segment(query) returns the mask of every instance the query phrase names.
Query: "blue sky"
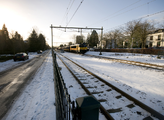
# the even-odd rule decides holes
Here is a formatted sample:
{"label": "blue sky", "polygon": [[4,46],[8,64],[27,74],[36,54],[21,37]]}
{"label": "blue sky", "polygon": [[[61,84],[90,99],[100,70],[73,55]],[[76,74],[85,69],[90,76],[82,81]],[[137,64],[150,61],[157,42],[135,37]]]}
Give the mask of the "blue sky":
{"label": "blue sky", "polygon": [[[164,0],[0,0],[0,16],[1,14],[0,23],[1,28],[5,22],[7,28],[10,33],[14,33],[15,30],[22,35],[24,39],[27,39],[33,28],[34,28],[40,33],[44,34],[48,43],[51,44],[51,31],[50,27],[52,23],[53,26],[61,26],[65,27],[68,23],[68,27],[86,27],[99,28],[103,27],[104,33],[114,29],[123,24],[129,21],[137,19],[146,15],[155,13],[164,10]],[[67,32],[62,31],[66,31],[62,29],[53,29],[54,37],[53,36],[54,41],[54,45],[69,42],[74,42],[74,36],[81,34],[76,30],[66,30]],[[148,19],[163,22],[164,20],[164,12],[160,13],[146,19]],[[82,33],[85,37],[89,33],[91,33],[91,29],[87,31],[83,31]],[[76,10],[77,10],[76,14],[73,16]],[[78,11],[77,9],[80,4]],[[101,31],[97,31],[98,33]]]}

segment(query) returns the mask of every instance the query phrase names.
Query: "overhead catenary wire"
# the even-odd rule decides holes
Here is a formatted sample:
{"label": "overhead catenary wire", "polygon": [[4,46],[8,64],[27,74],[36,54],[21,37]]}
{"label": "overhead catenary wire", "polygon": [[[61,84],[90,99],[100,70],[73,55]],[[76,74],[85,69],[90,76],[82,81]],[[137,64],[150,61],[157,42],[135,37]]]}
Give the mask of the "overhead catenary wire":
{"label": "overhead catenary wire", "polygon": [[69,21],[66,26],[66,28],[71,21],[76,13],[80,7],[84,0],[82,0],[74,13]]}
{"label": "overhead catenary wire", "polygon": [[[128,10],[119,14],[116,15],[112,17],[112,16],[113,15],[131,6],[141,1],[142,0],[140,0],[136,2],[131,4],[132,5],[126,6],[126,7],[110,15],[108,15],[108,17],[104,19],[99,22],[97,22],[93,24],[89,25],[89,26],[102,22],[107,21],[107,20],[115,17],[123,14],[138,8],[148,4],[157,0],[152,0],[143,4],[136,7]],[[109,16],[110,18],[108,18]],[[111,17],[110,17],[110,16],[111,16]]]}
{"label": "overhead catenary wire", "polygon": [[[151,14],[149,14],[139,18],[132,20],[131,21],[142,19],[145,18],[153,16],[164,12],[164,10]],[[119,27],[128,23],[129,22],[131,22],[129,21],[125,23],[117,26],[115,27],[110,28],[105,30],[106,31]]]}
{"label": "overhead catenary wire", "polygon": [[[103,19],[105,19],[110,16],[114,15],[115,14],[141,1],[141,0],[138,0],[137,2],[135,2],[109,15]],[[100,20],[92,24],[91,25],[94,25],[95,24],[104,21],[104,20]],[[89,26],[90,26],[90,25]]]}
{"label": "overhead catenary wire", "polygon": [[[116,15],[112,17],[110,18],[112,18],[125,13],[138,8],[145,5],[150,4],[150,3],[155,1],[157,0],[152,0],[136,7],[121,13]],[[121,11],[137,3],[141,1],[142,0],[139,0],[129,5],[124,8],[123,8],[116,12],[112,14],[112,15]],[[66,28],[71,21],[79,8],[84,0],[82,0],[78,7],[74,13],[69,21],[66,26]],[[155,14],[159,14],[160,12],[164,12],[162,11],[158,12],[153,14],[147,15],[143,17],[137,19],[145,18],[151,16]],[[108,18],[104,20],[103,21],[110,19]],[[125,23],[121,25],[127,24]],[[60,37],[62,35],[61,33]],[[106,31],[109,29],[105,30]],[[110,29],[112,29],[111,27]],[[108,17],[109,17],[109,16],[108,15]],[[119,26],[120,26],[120,25],[119,24]],[[62,33],[63,33],[63,32],[62,31]]]}
{"label": "overhead catenary wire", "polygon": [[[110,15],[108,15],[108,17],[113,15],[131,6],[141,1],[142,0],[139,0],[125,7]],[[84,0],[82,0],[78,7],[74,13],[69,21],[66,26],[66,28],[71,21],[74,16],[81,5]],[[125,13],[132,10],[142,6],[151,2],[155,1],[156,0],[152,0],[144,4],[129,10],[125,12],[123,13]],[[108,20],[110,18],[103,20],[104,21]],[[60,36],[63,34],[62,32]],[[123,14],[122,12],[121,14]],[[119,13],[119,15],[120,15],[120,14]],[[118,16],[118,15],[117,14],[117,16]],[[115,16],[114,15],[114,17],[115,17]],[[90,26],[90,25],[89,24],[89,26]]]}
{"label": "overhead catenary wire", "polygon": [[66,10],[61,23],[62,24],[64,20],[68,10],[68,8],[70,4],[70,2],[73,0],[70,0],[70,1],[67,8],[66,9]]}
{"label": "overhead catenary wire", "polygon": [[[69,21],[66,25],[67,28],[68,25],[71,21],[76,13],[80,7],[84,0],[82,0],[77,8]],[[60,37],[63,33],[63,31],[59,37],[60,39]]]}
{"label": "overhead catenary wire", "polygon": [[[67,18],[69,12],[72,7],[73,4],[75,0],[72,0],[74,1],[71,0],[70,0],[70,1],[67,8],[62,21],[61,23],[62,25],[63,21]],[[73,2],[72,3],[71,5],[71,1]]]}
{"label": "overhead catenary wire", "polygon": [[[125,13],[135,9],[148,4],[149,3],[154,2],[152,1],[156,1],[157,0],[153,0],[151,1],[146,3],[136,7],[126,11],[112,17],[111,18],[113,18],[117,16]],[[110,18],[107,19],[105,20],[107,20]]]}

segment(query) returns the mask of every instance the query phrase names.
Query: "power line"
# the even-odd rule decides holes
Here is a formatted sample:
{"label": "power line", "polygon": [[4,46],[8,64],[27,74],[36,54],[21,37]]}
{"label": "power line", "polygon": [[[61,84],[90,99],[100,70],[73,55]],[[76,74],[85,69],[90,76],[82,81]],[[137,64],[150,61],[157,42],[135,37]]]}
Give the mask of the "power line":
{"label": "power line", "polygon": [[71,21],[74,16],[80,7],[84,0],[82,0],[79,5],[75,12],[74,13],[69,21],[66,26],[66,28]]}
{"label": "power line", "polygon": [[[80,7],[84,0],[82,0],[74,13],[69,21],[66,26],[66,28],[71,21],[74,16]],[[63,33],[63,31],[59,37],[60,39],[60,37]]]}
{"label": "power line", "polygon": [[[106,21],[109,19],[113,18],[117,16],[125,13],[138,8],[142,6],[146,5],[154,1],[155,1],[157,0],[152,0],[146,3],[131,9],[121,13],[109,18],[108,17],[113,15],[114,14],[119,12],[137,3],[141,1],[142,0],[140,0],[136,2],[131,4],[132,5],[127,6],[124,8],[110,15],[104,20],[102,20],[99,22],[94,23],[94,24]],[[92,23],[91,25],[93,25]]]}
{"label": "power line", "polygon": [[[114,13],[111,14],[107,16],[108,17],[113,15],[129,7],[141,1],[142,0],[138,0],[138,1],[131,4],[119,10]],[[91,25],[104,21],[104,20],[99,20],[101,21],[91,24]],[[105,19],[106,19],[106,17],[104,18]],[[90,26],[90,25],[89,24],[89,26]]]}
{"label": "power line", "polygon": [[[155,1],[157,0],[153,0],[151,1],[146,3],[136,7],[131,9],[119,14],[112,17],[111,18],[113,18],[117,16],[125,13],[135,9],[148,4],[154,1]],[[110,18],[107,19],[105,20],[107,20]]]}
{"label": "power line", "polygon": [[70,1],[67,8],[66,9],[65,13],[62,20],[61,25],[63,22],[63,21],[65,18],[69,5],[72,0],[70,0]]}
{"label": "power line", "polygon": [[[62,20],[61,25],[66,18],[69,12],[72,7],[73,4],[75,0],[73,0],[74,1],[70,0],[69,4],[69,3],[63,18],[63,20]],[[71,1],[72,1],[72,4],[71,4]],[[71,6],[70,5],[71,5]]]}
{"label": "power line", "polygon": [[[67,13],[66,17],[68,17],[68,14],[75,0],[74,0],[71,5],[70,8]],[[67,22],[66,23],[67,25]]]}
{"label": "power line", "polygon": [[[141,17],[137,19],[134,19],[137,20],[149,17],[153,16],[157,14],[159,14],[163,12],[164,12],[164,10],[162,11],[161,11],[151,14]],[[119,27],[123,25],[129,23],[127,22],[125,23],[115,27],[113,27],[109,29],[103,30],[106,31],[107,31],[114,28]],[[133,21],[134,21],[134,20],[130,20]],[[129,20],[129,22],[130,22],[130,21]]]}

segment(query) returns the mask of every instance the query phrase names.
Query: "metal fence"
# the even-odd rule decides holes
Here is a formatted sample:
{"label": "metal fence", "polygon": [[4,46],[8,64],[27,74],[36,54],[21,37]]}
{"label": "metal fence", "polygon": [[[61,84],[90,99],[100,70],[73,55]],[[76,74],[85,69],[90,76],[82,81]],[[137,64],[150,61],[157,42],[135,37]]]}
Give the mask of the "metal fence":
{"label": "metal fence", "polygon": [[52,52],[53,60],[54,77],[55,97],[56,113],[56,120],[73,120],[77,119],[75,117],[74,109],[75,111],[75,106],[74,102],[75,101],[71,102],[70,95],[69,96],[68,91],[65,84],[61,74],[60,71],[61,67],[60,69],[59,67],[56,60],[56,54],[53,50]]}

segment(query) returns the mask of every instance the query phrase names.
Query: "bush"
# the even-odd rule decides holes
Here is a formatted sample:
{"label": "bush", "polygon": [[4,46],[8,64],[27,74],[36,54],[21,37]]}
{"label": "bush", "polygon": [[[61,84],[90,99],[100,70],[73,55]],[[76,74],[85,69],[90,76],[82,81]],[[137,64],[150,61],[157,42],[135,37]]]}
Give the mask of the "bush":
{"label": "bush", "polygon": [[[147,54],[160,55],[158,54],[163,55],[164,55],[164,50],[162,49],[102,49],[101,51],[104,52],[121,52],[134,53]],[[100,51],[100,50],[101,49],[96,49],[93,51]]]}
{"label": "bush", "polygon": [[13,56],[0,56],[0,62],[3,62],[8,60],[13,59]]}

